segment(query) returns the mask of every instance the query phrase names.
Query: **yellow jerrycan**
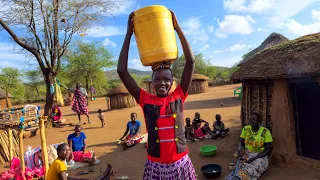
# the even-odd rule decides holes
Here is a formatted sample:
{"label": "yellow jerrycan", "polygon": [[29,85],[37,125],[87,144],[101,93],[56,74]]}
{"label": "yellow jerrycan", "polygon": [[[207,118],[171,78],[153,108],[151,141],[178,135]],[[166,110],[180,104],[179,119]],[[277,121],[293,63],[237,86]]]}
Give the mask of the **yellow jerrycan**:
{"label": "yellow jerrycan", "polygon": [[177,59],[178,55],[178,51],[174,29],[173,24],[171,12],[165,7],[160,5],[152,5],[140,9],[134,12],[133,19],[134,32],[138,49],[139,51],[141,63],[145,66],[150,66],[156,63],[161,62],[168,60],[173,60]]}

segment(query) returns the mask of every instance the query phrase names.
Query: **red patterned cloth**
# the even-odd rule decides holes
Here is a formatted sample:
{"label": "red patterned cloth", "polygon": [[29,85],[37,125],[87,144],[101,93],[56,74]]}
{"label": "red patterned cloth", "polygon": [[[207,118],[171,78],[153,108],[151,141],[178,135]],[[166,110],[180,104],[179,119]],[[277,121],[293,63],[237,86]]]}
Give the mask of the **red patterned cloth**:
{"label": "red patterned cloth", "polygon": [[73,111],[77,113],[77,114],[81,114],[88,115],[88,110],[86,97],[83,95],[80,89],[75,88],[74,93],[73,99],[71,104],[72,110]]}

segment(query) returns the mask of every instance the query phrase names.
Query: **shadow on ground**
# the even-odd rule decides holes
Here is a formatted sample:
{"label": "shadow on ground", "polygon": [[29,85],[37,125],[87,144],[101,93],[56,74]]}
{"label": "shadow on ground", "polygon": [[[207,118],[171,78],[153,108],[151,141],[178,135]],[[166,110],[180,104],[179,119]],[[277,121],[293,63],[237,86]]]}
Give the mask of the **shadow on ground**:
{"label": "shadow on ground", "polygon": [[[227,97],[229,98],[212,99],[195,101],[191,101],[185,102],[185,110],[198,109],[204,109],[219,108],[232,107],[241,105],[241,101],[237,100],[232,97]],[[223,105],[220,104],[223,103]]]}

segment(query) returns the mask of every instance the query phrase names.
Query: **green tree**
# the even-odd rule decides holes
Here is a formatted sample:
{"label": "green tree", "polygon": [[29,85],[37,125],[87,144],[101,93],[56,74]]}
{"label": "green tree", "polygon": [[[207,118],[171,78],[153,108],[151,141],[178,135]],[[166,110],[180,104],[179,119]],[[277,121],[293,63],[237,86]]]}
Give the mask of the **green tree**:
{"label": "green tree", "polygon": [[[195,55],[195,68],[194,73],[201,74],[205,75],[211,78],[214,78],[216,74],[216,68],[209,63],[209,61],[207,61],[204,59],[204,55],[201,53]],[[173,73],[176,78],[180,79],[181,77],[185,62],[185,58],[184,55],[181,55],[178,59],[174,61],[172,67],[172,71]]]}
{"label": "green tree", "polygon": [[[98,76],[99,74],[104,73],[103,69],[112,67],[117,64],[112,60],[112,54],[103,46],[101,44],[97,45],[91,43],[78,42],[74,49],[70,50],[70,54],[66,55],[67,62],[65,68],[67,72],[69,79],[73,82],[78,82],[84,79],[85,83],[85,87],[89,93],[90,88],[88,87],[92,86],[93,82]],[[92,99],[92,93],[90,90],[91,94]]]}
{"label": "green tree", "polygon": [[6,104],[7,108],[11,108],[9,102],[8,98],[9,92],[9,90],[14,88],[18,86],[20,79],[19,80],[20,75],[19,70],[15,68],[10,67],[6,67],[1,70],[0,79],[0,83],[2,87],[5,91],[6,100]]}
{"label": "green tree", "polygon": [[36,91],[37,95],[37,98],[41,97],[40,96],[40,86],[44,83],[41,71],[37,70],[31,70],[26,72],[26,77],[28,81],[27,84],[28,85],[30,86],[32,91]]}
{"label": "green tree", "polygon": [[[50,84],[54,82],[56,77],[61,69],[61,60],[75,34],[81,34],[87,29],[95,25],[105,25],[107,18],[105,18],[122,5],[121,0],[62,0],[40,0],[36,1],[32,0],[0,0],[0,25],[25,52],[33,57],[33,60],[36,60],[42,72],[46,86],[46,102],[44,110],[44,115],[50,115],[53,102],[53,96],[50,92]],[[51,126],[49,118],[47,125]]]}

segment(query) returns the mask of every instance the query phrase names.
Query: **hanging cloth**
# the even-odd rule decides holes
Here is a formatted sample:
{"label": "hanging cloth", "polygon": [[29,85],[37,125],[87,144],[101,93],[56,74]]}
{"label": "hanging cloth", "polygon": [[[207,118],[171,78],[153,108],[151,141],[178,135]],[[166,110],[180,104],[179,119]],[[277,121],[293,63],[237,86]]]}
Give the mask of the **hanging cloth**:
{"label": "hanging cloth", "polygon": [[60,86],[61,86],[60,82],[58,78],[56,78],[55,89],[55,100],[62,106],[64,106],[64,101],[61,91]]}

